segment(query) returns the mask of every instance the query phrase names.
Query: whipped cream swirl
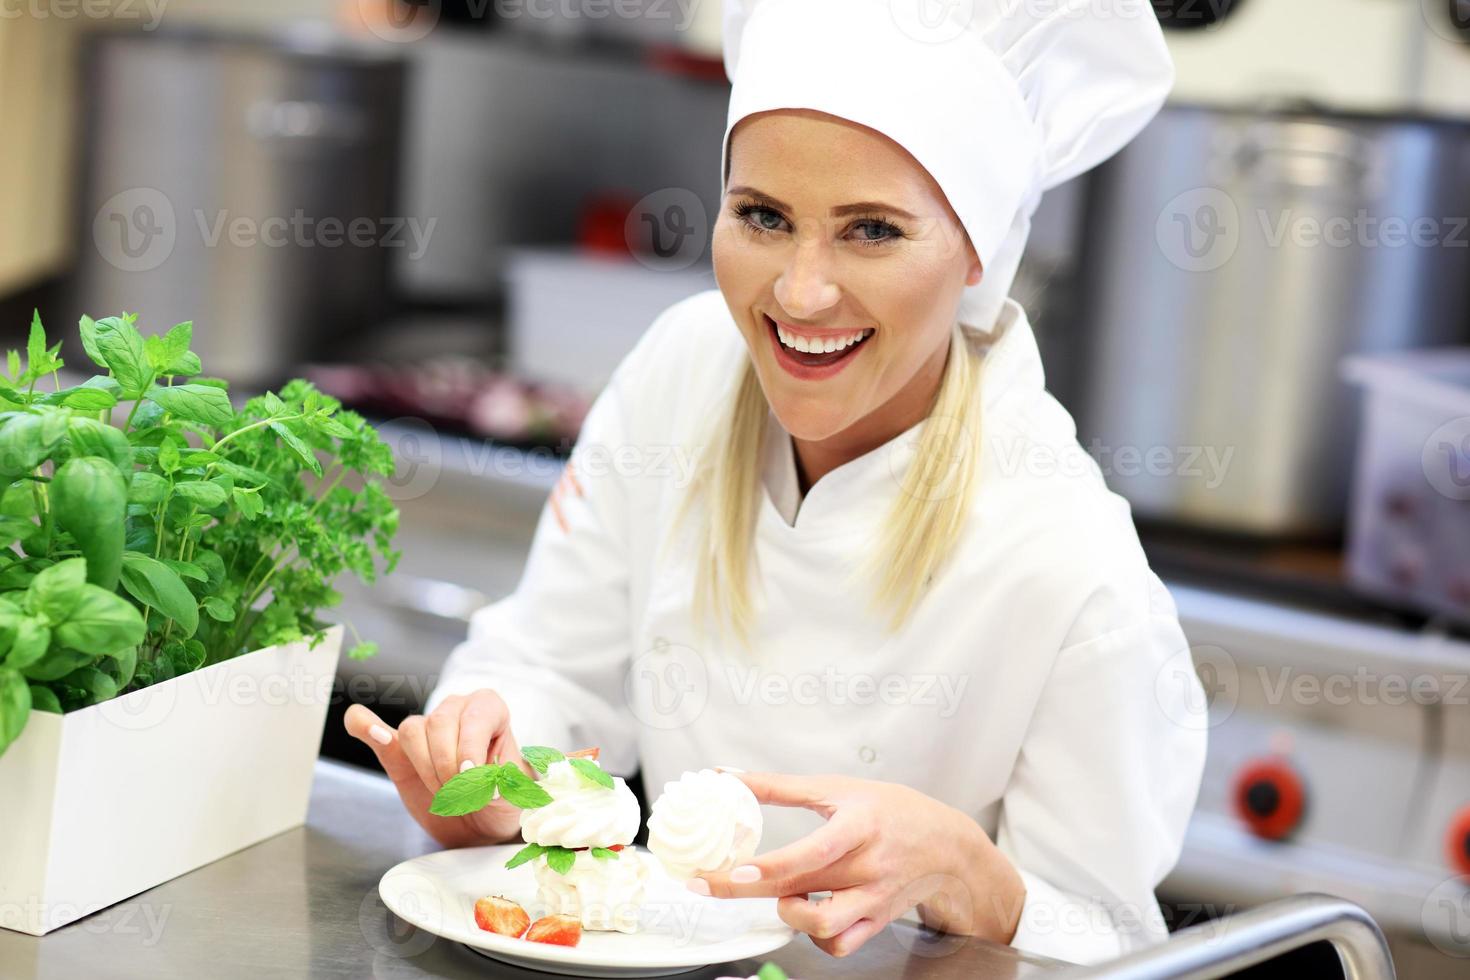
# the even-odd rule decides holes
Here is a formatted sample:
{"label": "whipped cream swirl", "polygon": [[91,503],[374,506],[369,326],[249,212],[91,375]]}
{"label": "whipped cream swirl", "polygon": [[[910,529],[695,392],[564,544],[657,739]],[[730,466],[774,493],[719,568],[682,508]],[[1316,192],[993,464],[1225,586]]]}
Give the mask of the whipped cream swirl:
{"label": "whipped cream swirl", "polygon": [[748,787],[733,774],[704,769],[697,772],[686,772],[679,780],[666,783],[662,794],[653,805],[649,822],[649,851],[658,858],[670,875],[678,879],[687,879],[701,873],[726,871],[750,861],[758,847],[762,829],[762,816],[758,802]]}
{"label": "whipped cream swirl", "polygon": [[572,869],[564,875],[550,869],[543,856],[532,862],[538,887],[538,901],[548,908],[548,913],[577,916],[585,929],[631,933],[637,931],[648,871],[643,854],[630,848],[609,859],[596,859],[589,851],[577,852]]}
{"label": "whipped cream swirl", "polygon": [[529,843],[570,848],[599,847],[632,843],[640,824],[641,810],[637,798],[621,777],[613,777],[614,786],[611,790],[595,784],[579,774],[567,759],[550,764],[538,783],[554,801],[540,808],[523,810],[519,816],[523,838]]}

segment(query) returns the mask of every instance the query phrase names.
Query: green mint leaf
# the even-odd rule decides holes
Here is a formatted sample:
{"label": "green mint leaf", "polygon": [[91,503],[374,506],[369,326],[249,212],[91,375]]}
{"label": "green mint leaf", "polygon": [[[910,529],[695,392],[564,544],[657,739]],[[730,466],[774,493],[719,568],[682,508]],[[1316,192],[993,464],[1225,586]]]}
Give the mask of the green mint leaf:
{"label": "green mint leaf", "polygon": [[213,482],[197,481],[189,481],[175,484],[173,491],[175,495],[194,504],[204,510],[211,510],[226,503],[228,496],[223,488]]}
{"label": "green mint leaf", "polygon": [[547,792],[512,762],[501,765],[499,787],[501,799],[521,809],[534,809],[550,804],[553,800]]}
{"label": "green mint leaf", "polygon": [[284,422],[277,421],[270,424],[270,428],[303,464],[319,477],[322,475],[322,467],[313,450]]}
{"label": "green mint leaf", "polygon": [[49,360],[47,353],[46,336],[38,311],[34,309],[27,346],[28,373],[34,376],[46,372],[36,370]]}
{"label": "green mint leaf", "polygon": [[202,603],[204,610],[213,620],[227,624],[236,620],[236,610],[234,604],[221,596],[208,596]]}
{"label": "green mint leaf", "polygon": [[128,552],[123,555],[121,583],[128,593],[146,606],[156,609],[179,626],[184,640],[194,635],[199,625],[199,610],[197,601],[179,574],[157,559],[135,552]]}
{"label": "green mint leaf", "polygon": [[84,315],[80,318],[79,327],[81,340],[85,353],[99,367],[106,368],[107,366],[97,342],[98,329],[96,324],[91,317]]}
{"label": "green mint leaf", "polygon": [[548,847],[545,852],[548,866],[558,874],[565,875],[571,870],[575,862],[576,852],[563,847]]}
{"label": "green mint leaf", "polygon": [[461,816],[481,810],[493,800],[500,773],[500,766],[486,765],[472,768],[456,774],[443,784],[433,798],[429,813],[440,816]]}
{"label": "green mint leaf", "polygon": [[348,652],[348,658],[354,660],[364,660],[375,656],[379,651],[379,643],[365,641],[355,644]]}
{"label": "green mint leaf", "polygon": [[537,772],[544,774],[551,763],[564,759],[564,754],[553,748],[542,746],[527,746],[522,748],[521,754],[528,764],[532,766]]}
{"label": "green mint leaf", "polygon": [[153,374],[147,360],[143,338],[128,318],[109,317],[96,322],[96,345],[102,360],[121,386],[123,399],[132,400],[140,398],[152,384]]}
{"label": "green mint leaf", "polygon": [[148,390],[146,398],[179,419],[217,428],[228,426],[233,421],[235,413],[227,393],[219,388],[195,383],[169,387],[155,386]]}
{"label": "green mint leaf", "polygon": [[18,737],[24,727],[32,707],[32,698],[30,688],[19,671],[10,668],[0,667],[0,753]]}
{"label": "green mint leaf", "polygon": [[594,847],[590,849],[593,857],[599,860],[604,860],[615,859],[619,857],[620,852],[601,847]]}
{"label": "green mint leaf", "polygon": [[527,845],[510,858],[504,866],[508,869],[512,869],[526,863],[546,852],[545,846],[533,843]]}
{"label": "green mint leaf", "polygon": [[787,975],[783,969],[773,962],[766,962],[761,966],[756,975],[757,980],[788,980]]}
{"label": "green mint leaf", "polygon": [[611,776],[590,759],[578,757],[569,760],[574,769],[582,776],[593,784],[609,789],[614,789],[614,782]]}

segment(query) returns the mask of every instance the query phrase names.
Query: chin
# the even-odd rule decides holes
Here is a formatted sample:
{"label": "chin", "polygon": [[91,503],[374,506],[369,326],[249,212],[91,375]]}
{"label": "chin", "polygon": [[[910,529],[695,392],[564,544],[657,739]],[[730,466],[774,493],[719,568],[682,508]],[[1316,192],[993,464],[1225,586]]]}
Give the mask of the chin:
{"label": "chin", "polygon": [[833,406],[771,399],[768,391],[768,396],[773,410],[785,430],[794,438],[807,442],[817,442],[833,437],[853,423],[846,413]]}

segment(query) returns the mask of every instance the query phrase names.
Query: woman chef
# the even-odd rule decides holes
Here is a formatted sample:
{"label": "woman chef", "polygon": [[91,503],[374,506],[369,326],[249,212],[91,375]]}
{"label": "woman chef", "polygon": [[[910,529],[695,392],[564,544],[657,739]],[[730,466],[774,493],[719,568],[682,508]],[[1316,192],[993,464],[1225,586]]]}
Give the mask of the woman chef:
{"label": "woman chef", "polygon": [[1159,108],[1173,71],[1149,3],[1118,0],[968,0],[926,20],[914,0],[726,0],[725,61],[733,84],[724,147],[723,204],[712,234],[717,288],[679,302],[658,317],[589,411],[563,491],[542,514],[523,578],[514,594],[478,612],[422,715],[392,731],[360,705],[347,715],[348,730],[372,746],[415,817],[446,847],[516,839],[519,811],[501,802],[466,818],[428,816],[431,793],[464,766],[518,756],[518,745],[599,746],[609,771],[642,774],[651,794],[688,769],[734,766],[767,807],[762,857],[690,885],[714,896],[779,896],[779,915],[835,956],[851,952],[913,906],[933,926],[1079,962],[1105,960],[1166,935],[1153,888],[1175,863],[1202,774],[1205,731],[1191,716],[1202,700],[1172,600],[1142,554],[1128,508],[1077,443],[1071,417],[1048,392],[1026,312],[1007,296],[1041,191],[1091,168],[1124,145]]}

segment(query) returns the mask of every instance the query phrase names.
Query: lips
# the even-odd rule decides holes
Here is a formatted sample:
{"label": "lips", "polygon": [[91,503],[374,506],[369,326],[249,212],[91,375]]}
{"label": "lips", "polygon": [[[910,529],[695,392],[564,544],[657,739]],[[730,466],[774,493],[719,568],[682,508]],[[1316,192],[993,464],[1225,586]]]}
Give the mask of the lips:
{"label": "lips", "polygon": [[[847,331],[827,331],[820,335],[802,334],[784,324],[780,326],[768,315],[762,314],[777,363],[789,374],[801,380],[820,380],[834,376],[855,359],[866,346],[874,331],[870,329]],[[784,332],[790,338],[814,346],[830,340],[832,344],[842,343],[857,334],[860,338],[837,350],[819,353],[798,351],[782,341],[780,336]]]}

